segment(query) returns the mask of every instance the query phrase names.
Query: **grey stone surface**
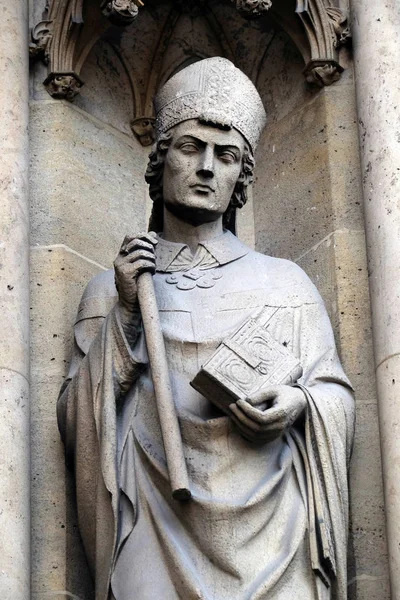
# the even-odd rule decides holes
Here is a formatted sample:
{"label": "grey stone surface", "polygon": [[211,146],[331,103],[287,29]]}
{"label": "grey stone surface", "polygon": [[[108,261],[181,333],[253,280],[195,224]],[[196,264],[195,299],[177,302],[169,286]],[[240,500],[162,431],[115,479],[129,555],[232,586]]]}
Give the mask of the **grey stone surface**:
{"label": "grey stone surface", "polygon": [[318,245],[303,256],[299,262],[318,287],[326,303],[334,328],[340,356],[344,366],[356,390],[356,434],[350,472],[350,494],[351,500],[350,519],[349,596],[350,600],[361,598],[388,599],[390,595],[387,567],[387,553],[380,453],[380,439],[378,423],[378,412],[375,376],[370,367],[373,357],[370,319],[366,318],[370,313],[364,231],[335,231]]}
{"label": "grey stone surface", "polygon": [[64,464],[64,450],[61,443],[57,426],[55,410],[55,398],[68,369],[68,358],[72,348],[71,327],[76,315],[76,307],[84,287],[84,281],[100,271],[99,266],[65,247],[56,245],[34,248],[31,253],[31,310],[32,334],[31,345],[32,381],[31,396],[32,500],[32,597],[36,600],[41,600],[50,594],[67,590],[83,600],[89,600],[91,585],[80,543],[75,506],[72,478]]}
{"label": "grey stone surface", "polygon": [[5,598],[14,598],[18,600],[24,600],[30,595],[30,505],[29,472],[30,467],[29,452],[29,386],[26,377],[8,368],[0,370],[0,422],[1,426],[0,445],[0,478],[2,483],[0,489],[0,525],[2,533],[0,544],[1,558],[0,581],[0,593]]}
{"label": "grey stone surface", "polygon": [[28,138],[27,134],[28,118],[28,105],[27,4],[22,0],[17,0],[11,3],[1,0],[2,32],[0,40],[0,270],[0,504],[0,597],[25,600],[30,594],[30,544],[29,457],[29,267]]}
{"label": "grey stone surface", "polygon": [[31,189],[31,245],[65,244],[88,258],[109,266],[119,246],[121,236],[126,232],[146,229],[145,210],[146,201],[144,175],[148,152],[132,137],[123,135],[113,128],[91,117],[67,103],[50,101],[31,104]]}
{"label": "grey stone surface", "polygon": [[309,103],[303,104],[274,125],[266,129],[257,154],[262,157],[263,165],[256,173],[254,189],[256,235],[260,248],[273,255],[296,259],[334,230],[345,228],[363,229],[358,158],[354,103],[354,89],[350,84],[324,89]]}
{"label": "grey stone surface", "polygon": [[[302,56],[287,34],[277,28],[270,27],[269,32],[270,37],[267,42],[268,50],[257,66],[257,87],[262,98],[267,113],[268,125],[266,132],[267,136],[270,128],[288,114],[314,99],[318,92],[314,89],[305,85],[303,72],[304,64]],[[266,40],[264,38],[260,44],[260,55]]]}
{"label": "grey stone surface", "polygon": [[253,249],[255,248],[254,214],[252,186],[248,190],[248,199],[244,207],[239,211],[237,211],[236,220],[236,231],[238,238],[248,246]]}
{"label": "grey stone surface", "polygon": [[357,88],[357,101],[364,194],[364,207],[372,313],[376,373],[378,390],[386,511],[392,598],[400,597],[400,453],[398,407],[400,384],[399,374],[400,330],[399,237],[400,147],[399,129],[400,123],[398,107],[400,92],[400,78],[397,66],[400,55],[400,45],[398,33],[400,26],[400,8],[398,3],[392,0],[384,3],[377,14],[370,3],[362,0],[351,0],[355,40],[355,68]]}
{"label": "grey stone surface", "polygon": [[75,105],[107,124],[116,128],[131,138],[130,123],[136,112],[136,102],[141,100],[134,98],[138,91],[128,72],[125,65],[111,44],[100,40],[89,54],[81,73],[81,77],[85,84],[83,90],[75,100]]}

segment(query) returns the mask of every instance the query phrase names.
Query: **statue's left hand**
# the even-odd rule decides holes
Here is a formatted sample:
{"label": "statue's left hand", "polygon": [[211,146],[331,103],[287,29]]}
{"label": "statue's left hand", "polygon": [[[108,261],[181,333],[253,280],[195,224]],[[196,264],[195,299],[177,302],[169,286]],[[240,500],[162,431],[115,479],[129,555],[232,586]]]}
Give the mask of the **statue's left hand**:
{"label": "statue's left hand", "polygon": [[305,395],[301,388],[283,385],[269,387],[261,391],[252,398],[244,400],[239,400],[235,403],[230,405],[231,417],[244,437],[255,442],[270,442],[282,435],[303,414],[307,403]]}

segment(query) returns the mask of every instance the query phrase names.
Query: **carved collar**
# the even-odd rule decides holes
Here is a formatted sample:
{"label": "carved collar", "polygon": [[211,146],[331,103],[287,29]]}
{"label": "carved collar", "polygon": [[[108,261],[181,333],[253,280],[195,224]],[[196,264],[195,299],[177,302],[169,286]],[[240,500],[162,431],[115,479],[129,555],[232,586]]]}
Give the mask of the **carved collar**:
{"label": "carved collar", "polygon": [[[213,239],[200,242],[199,246],[205,248],[210,255],[214,258],[218,265],[223,265],[238,259],[249,253],[250,249],[229,231],[225,231],[224,233]],[[169,272],[177,270],[171,266],[177,257],[186,250],[190,252],[188,245],[165,240],[158,234],[158,243],[155,250],[156,258],[157,271],[162,272]]]}

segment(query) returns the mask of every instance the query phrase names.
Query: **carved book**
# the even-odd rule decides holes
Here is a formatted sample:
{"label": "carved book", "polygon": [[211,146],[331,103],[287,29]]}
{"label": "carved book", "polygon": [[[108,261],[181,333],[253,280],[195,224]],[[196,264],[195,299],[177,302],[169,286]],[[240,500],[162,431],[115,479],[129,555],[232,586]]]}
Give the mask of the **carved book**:
{"label": "carved book", "polygon": [[210,359],[204,364],[199,372],[191,382],[191,386],[212,402],[225,413],[229,413],[229,405],[240,399],[245,399],[252,396],[263,388],[272,385],[284,384],[293,385],[302,376],[302,368],[298,360],[290,350],[276,340],[262,323],[261,314],[257,317],[252,317],[245,321],[236,332],[222,342]]}

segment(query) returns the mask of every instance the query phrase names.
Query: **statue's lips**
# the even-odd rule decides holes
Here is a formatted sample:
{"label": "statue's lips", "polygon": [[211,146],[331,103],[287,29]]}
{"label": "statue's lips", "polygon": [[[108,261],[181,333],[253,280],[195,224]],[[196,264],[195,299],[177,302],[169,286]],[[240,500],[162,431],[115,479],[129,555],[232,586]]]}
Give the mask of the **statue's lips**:
{"label": "statue's lips", "polygon": [[215,189],[210,186],[203,184],[193,184],[189,186],[196,191],[204,193],[215,192]]}

